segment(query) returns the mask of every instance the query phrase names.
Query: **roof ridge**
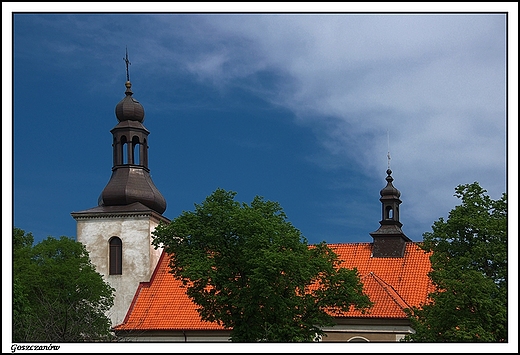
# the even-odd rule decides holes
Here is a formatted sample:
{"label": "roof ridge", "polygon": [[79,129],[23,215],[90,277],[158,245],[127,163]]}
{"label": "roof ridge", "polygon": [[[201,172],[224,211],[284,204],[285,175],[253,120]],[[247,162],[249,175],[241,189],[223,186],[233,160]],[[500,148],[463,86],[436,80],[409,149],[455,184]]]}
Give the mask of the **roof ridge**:
{"label": "roof ridge", "polygon": [[[340,242],[336,243],[326,243],[327,246],[334,246],[351,245],[359,245],[372,244],[372,242],[353,242],[343,243]],[[314,245],[316,244],[312,244],[310,245]]]}
{"label": "roof ridge", "polygon": [[[371,270],[367,276],[371,275],[383,288],[388,295],[403,309],[407,308],[411,308],[410,306],[393,286],[388,283],[378,276],[372,271]],[[390,292],[390,290],[392,291],[394,292]]]}

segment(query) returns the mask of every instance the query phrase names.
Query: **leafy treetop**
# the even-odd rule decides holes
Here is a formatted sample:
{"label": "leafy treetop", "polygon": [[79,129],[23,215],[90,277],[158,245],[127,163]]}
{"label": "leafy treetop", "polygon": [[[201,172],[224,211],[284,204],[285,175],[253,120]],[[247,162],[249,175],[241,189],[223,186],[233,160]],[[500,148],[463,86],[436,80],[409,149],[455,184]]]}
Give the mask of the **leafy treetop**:
{"label": "leafy treetop", "polygon": [[346,311],[352,306],[363,309],[371,305],[356,270],[340,269],[338,257],[324,242],[310,247],[299,230],[292,225],[279,204],[256,196],[250,204],[235,202],[235,192],[217,189],[200,204],[195,204],[195,211],[184,212],[168,225],[161,224],[156,228],[152,245],[158,247],[163,246],[170,257],[171,273],[182,281],[187,288],[187,294],[199,308],[201,319],[220,324],[232,330],[231,341],[310,341],[323,333],[319,327],[332,324],[331,311]]}

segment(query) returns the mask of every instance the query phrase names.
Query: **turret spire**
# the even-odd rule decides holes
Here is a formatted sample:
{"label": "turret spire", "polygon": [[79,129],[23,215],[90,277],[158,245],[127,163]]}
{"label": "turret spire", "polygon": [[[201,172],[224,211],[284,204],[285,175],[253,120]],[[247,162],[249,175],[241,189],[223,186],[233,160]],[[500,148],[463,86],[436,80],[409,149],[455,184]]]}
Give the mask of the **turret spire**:
{"label": "turret spire", "polygon": [[129,75],[129,70],[128,66],[131,65],[131,64],[128,58],[128,51],[126,46],[126,54],[125,58],[122,59],[125,61],[126,65],[126,74],[127,82],[131,81],[130,80]]}
{"label": "turret spire", "polygon": [[390,169],[390,159],[391,161],[390,153],[389,136],[389,130],[387,130],[387,134],[388,148],[387,156],[388,164],[388,169]]}
{"label": "turret spire", "polygon": [[148,162],[148,137],[149,131],[143,126],[144,116],[144,108],[132,95],[131,84],[129,80],[128,67],[130,63],[128,59],[128,51],[126,51],[125,63],[127,76],[125,96],[115,107],[115,113],[119,123],[110,131],[113,135],[113,160],[112,175],[110,180],[98,199],[99,206],[127,206],[133,203],[138,202],[162,215],[166,208],[166,201],[152,181],[149,173]]}

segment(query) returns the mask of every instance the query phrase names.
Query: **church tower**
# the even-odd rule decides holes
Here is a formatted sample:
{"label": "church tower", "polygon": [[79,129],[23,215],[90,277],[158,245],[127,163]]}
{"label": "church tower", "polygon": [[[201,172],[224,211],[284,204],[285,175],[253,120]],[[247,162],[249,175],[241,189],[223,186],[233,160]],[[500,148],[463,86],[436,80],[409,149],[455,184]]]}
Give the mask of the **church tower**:
{"label": "church tower", "polygon": [[400,199],[400,191],[393,186],[392,181],[395,179],[391,176],[392,172],[389,167],[386,172],[387,174],[386,180],[387,184],[380,192],[381,197],[380,200],[382,204],[382,219],[378,230],[369,234],[373,237],[373,242],[372,257],[403,257],[406,243],[411,241],[401,230],[402,224],[399,219],[399,206],[402,201]]}
{"label": "church tower", "polygon": [[124,319],[140,282],[149,282],[162,251],[151,246],[152,233],[160,222],[170,223],[162,214],[166,209],[166,201],[152,181],[148,164],[148,138],[149,132],[144,126],[144,108],[133,96],[128,71],[128,52],[125,59],[127,72],[125,97],[115,106],[115,113],[118,123],[112,130],[113,165],[111,178],[98,198],[98,206],[87,210],[70,213],[77,222],[77,240],[85,245],[97,270],[115,290],[114,304],[109,313],[113,326],[122,323]]}

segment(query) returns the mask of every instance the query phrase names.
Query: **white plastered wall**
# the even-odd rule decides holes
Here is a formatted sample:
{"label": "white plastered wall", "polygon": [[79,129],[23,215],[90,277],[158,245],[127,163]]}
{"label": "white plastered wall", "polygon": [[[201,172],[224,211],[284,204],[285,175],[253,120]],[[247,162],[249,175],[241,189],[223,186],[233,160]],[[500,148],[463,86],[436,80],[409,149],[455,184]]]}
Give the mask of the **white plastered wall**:
{"label": "white plastered wall", "polygon": [[[151,234],[159,222],[151,213],[136,214],[132,214],[104,217],[77,218],[77,241],[85,245],[89,253],[91,261],[101,275],[115,290],[114,304],[109,313],[113,326],[122,323],[125,317],[140,282],[148,282],[158,262],[162,249],[155,250],[151,243]],[[109,275],[109,239],[116,236],[122,240],[122,275]]]}

